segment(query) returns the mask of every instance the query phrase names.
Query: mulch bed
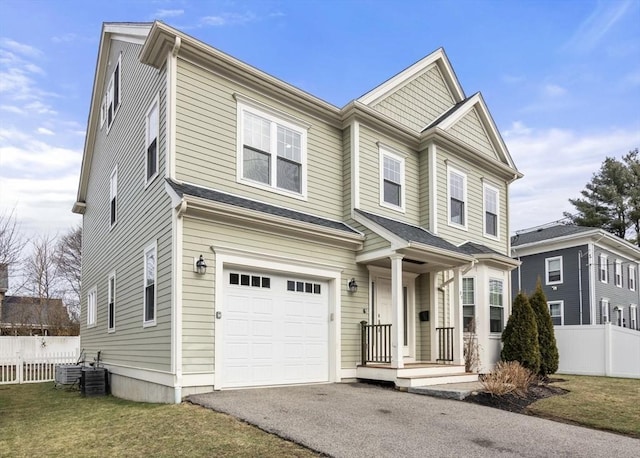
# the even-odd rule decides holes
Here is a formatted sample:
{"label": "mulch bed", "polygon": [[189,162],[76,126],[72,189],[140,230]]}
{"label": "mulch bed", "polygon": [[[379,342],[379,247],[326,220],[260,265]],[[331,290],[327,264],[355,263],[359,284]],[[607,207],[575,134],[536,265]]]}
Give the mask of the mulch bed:
{"label": "mulch bed", "polygon": [[468,402],[518,413],[527,413],[527,407],[535,401],[553,396],[566,394],[568,391],[553,385],[549,385],[548,382],[563,381],[560,379],[553,379],[543,383],[536,385],[530,387],[526,397],[520,397],[513,394],[508,394],[500,396],[495,396],[486,392],[480,392],[474,395],[468,396],[464,401]]}

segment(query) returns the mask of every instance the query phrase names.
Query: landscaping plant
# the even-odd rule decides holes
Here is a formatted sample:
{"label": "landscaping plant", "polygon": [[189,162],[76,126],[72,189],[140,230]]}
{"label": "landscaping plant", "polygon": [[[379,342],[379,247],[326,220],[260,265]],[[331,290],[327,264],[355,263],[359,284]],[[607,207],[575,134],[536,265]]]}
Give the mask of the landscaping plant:
{"label": "landscaping plant", "polygon": [[468,328],[468,334],[465,335],[463,351],[465,363],[465,372],[473,372],[477,371],[480,365],[479,351],[479,347],[477,339],[475,319],[472,319]]}
{"label": "landscaping plant", "polygon": [[538,339],[540,355],[540,366],[538,375],[544,378],[558,370],[559,360],[559,355],[554,332],[553,323],[550,314],[547,300],[542,288],[541,280],[538,278],[536,289],[529,301],[535,315],[538,333]]}
{"label": "landscaping plant", "polygon": [[500,358],[504,361],[516,361],[520,362],[522,366],[537,374],[540,369],[540,352],[538,340],[538,333],[536,319],[527,297],[524,293],[520,292],[514,300],[512,313],[502,334],[503,347]]}
{"label": "landscaping plant", "polygon": [[520,397],[526,396],[530,386],[535,381],[535,374],[516,361],[502,361],[497,363],[495,369],[491,373],[487,374],[482,378],[481,382],[485,390],[493,396],[502,396],[508,394],[513,394]]}

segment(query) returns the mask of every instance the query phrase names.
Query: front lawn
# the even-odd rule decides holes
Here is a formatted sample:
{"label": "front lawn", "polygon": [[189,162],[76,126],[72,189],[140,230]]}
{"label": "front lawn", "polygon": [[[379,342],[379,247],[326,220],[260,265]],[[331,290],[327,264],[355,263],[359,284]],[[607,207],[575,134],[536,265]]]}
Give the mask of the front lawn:
{"label": "front lawn", "polygon": [[24,457],[37,456],[144,456],[269,457],[313,457],[317,455],[307,449],[269,434],[226,415],[189,404],[165,405],[138,403],[121,400],[110,396],[85,398],[76,391],[54,388],[53,383],[0,385],[0,456]]}

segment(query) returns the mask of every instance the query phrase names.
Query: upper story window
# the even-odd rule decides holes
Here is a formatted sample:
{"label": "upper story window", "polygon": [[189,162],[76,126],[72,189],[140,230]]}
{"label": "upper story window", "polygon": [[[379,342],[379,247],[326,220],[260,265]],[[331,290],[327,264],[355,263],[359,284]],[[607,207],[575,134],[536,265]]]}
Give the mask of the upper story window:
{"label": "upper story window", "polygon": [[449,220],[450,224],[458,225],[464,227],[466,230],[467,220],[467,179],[466,174],[455,169],[449,168],[448,173],[449,208]]}
{"label": "upper story window", "polygon": [[117,182],[118,180],[117,165],[112,172],[110,179],[110,197],[109,201],[110,213],[110,226],[112,227],[116,224],[117,220]]}
{"label": "upper story window", "polygon": [[114,271],[108,276],[108,291],[107,324],[108,324],[107,328],[109,332],[115,331],[115,312],[116,280],[116,276]]}
{"label": "upper story window", "polygon": [[634,291],[636,290],[636,271],[635,267],[630,265],[628,268],[628,284],[629,290]]}
{"label": "upper story window", "polygon": [[462,292],[463,314],[463,328],[465,332],[475,332],[475,278],[462,278]]}
{"label": "upper story window", "polygon": [[97,287],[93,287],[87,294],[87,327],[92,327],[96,325],[97,311]]}
{"label": "upper story window", "polygon": [[615,285],[618,287],[622,287],[623,283],[622,272],[622,263],[620,260],[616,260],[615,263],[614,273],[615,277]]}
{"label": "upper story window", "polygon": [[498,189],[485,183],[483,187],[484,201],[484,234],[491,237],[498,237],[499,203],[499,193]]}
{"label": "upper story window", "polygon": [[598,258],[599,276],[599,280],[604,283],[608,283],[608,264],[607,266],[608,259],[606,255],[600,254]]}
{"label": "upper story window", "polygon": [[548,304],[549,310],[553,325],[563,325],[563,315],[564,301],[549,301]]}
{"label": "upper story window", "polygon": [[158,174],[158,147],[159,125],[159,101],[157,96],[148,111],[146,117],[146,134],[145,138],[146,160],[146,181],[149,182]]}
{"label": "upper story window", "polygon": [[495,333],[499,333],[503,331],[504,310],[503,305],[503,280],[491,279],[489,282],[489,294],[490,316],[490,332]]}
{"label": "upper story window", "polygon": [[106,88],[107,88],[103,97],[101,107],[101,128],[106,120],[108,128],[112,125],[116,113],[120,105],[121,101],[121,55],[120,55],[113,71],[109,78]]}
{"label": "upper story window", "polygon": [[157,246],[155,242],[147,247],[144,252],[144,312],[143,326],[150,326],[156,324],[156,303],[157,293],[156,289],[157,275]]}
{"label": "upper story window", "polygon": [[380,205],[398,210],[404,210],[405,192],[404,180],[405,168],[405,162],[403,158],[386,150],[381,148],[380,151],[380,188],[381,192]]}
{"label": "upper story window", "polygon": [[545,272],[546,284],[549,285],[558,284],[563,282],[563,259],[560,255],[559,257],[545,258]]}
{"label": "upper story window", "polygon": [[302,197],[306,197],[306,172],[307,128],[253,107],[239,103],[239,155],[238,166],[239,180],[254,186],[265,188],[286,194]]}

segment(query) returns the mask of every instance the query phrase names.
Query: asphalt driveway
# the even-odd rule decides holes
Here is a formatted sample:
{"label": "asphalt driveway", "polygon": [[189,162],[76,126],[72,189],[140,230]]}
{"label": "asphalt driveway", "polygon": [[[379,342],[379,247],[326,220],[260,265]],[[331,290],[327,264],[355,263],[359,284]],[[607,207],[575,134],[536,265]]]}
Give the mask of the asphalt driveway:
{"label": "asphalt driveway", "polygon": [[354,383],[301,386],[224,391],[190,396],[189,401],[236,417],[267,431],[322,453],[336,457],[482,457],[511,456],[538,457],[638,457],[640,452],[640,440],[462,402],[405,393],[370,385]]}

